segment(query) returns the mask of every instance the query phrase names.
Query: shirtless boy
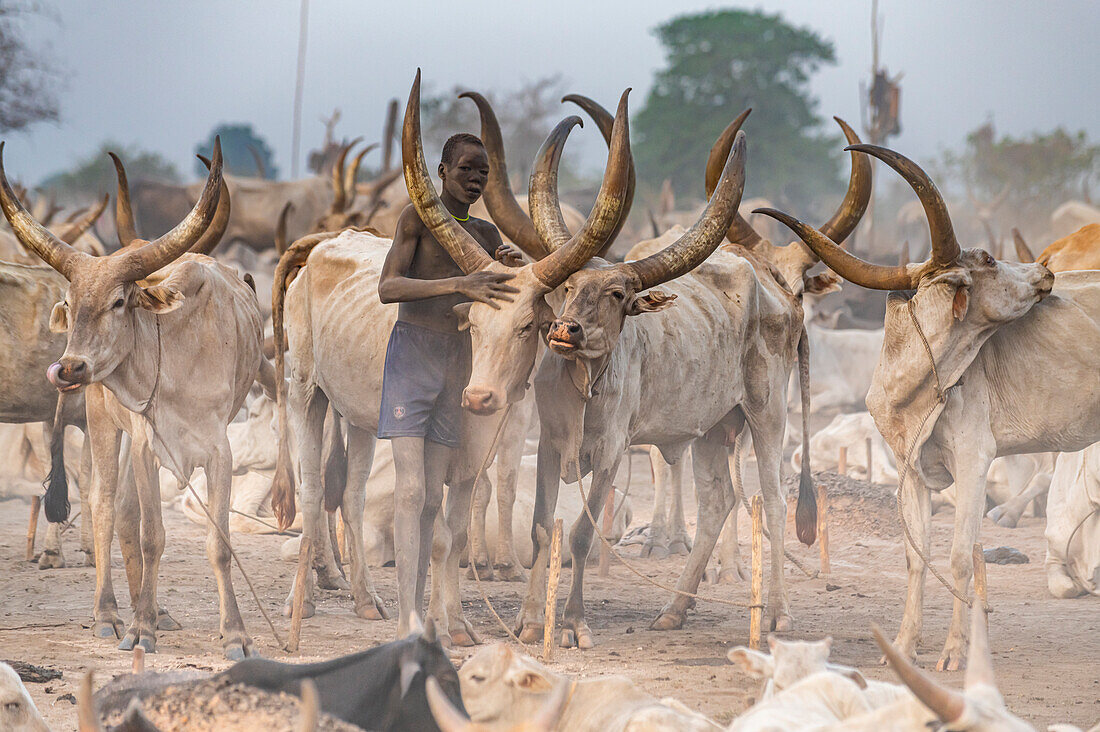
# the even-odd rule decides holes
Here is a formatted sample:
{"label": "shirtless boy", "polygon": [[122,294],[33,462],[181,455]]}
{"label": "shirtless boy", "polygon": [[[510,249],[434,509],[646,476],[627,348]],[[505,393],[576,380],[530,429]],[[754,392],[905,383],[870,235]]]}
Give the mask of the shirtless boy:
{"label": "shirtless boy", "polygon": [[[391,439],[396,476],[395,501],[395,546],[399,604],[398,638],[406,636],[412,611],[421,615],[434,520],[442,504],[443,486],[453,449],[458,447],[461,423],[461,394],[470,376],[470,342],[468,332],[459,331],[454,305],[474,300],[493,305],[495,300],[509,301],[517,289],[505,283],[514,275],[482,271],[466,275],[433,236],[410,203],[402,213],[378,284],[382,303],[400,302],[398,319],[391,334],[385,360],[378,438]],[[444,144],[438,173],[443,182],[442,202],[458,222],[488,253],[509,266],[521,262],[518,250],[503,243],[494,224],[469,216],[469,207],[480,198],[489,174],[489,160],[482,142],[471,134],[456,134]]]}

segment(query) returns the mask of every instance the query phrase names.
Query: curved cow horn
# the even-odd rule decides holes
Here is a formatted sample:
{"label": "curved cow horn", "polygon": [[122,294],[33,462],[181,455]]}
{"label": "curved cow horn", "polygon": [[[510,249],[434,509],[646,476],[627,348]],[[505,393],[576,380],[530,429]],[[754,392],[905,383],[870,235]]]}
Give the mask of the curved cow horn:
{"label": "curved cow horn", "polygon": [[[590,98],[577,94],[571,94],[563,97],[562,102],[572,102],[581,107],[594,121],[610,149],[614,120],[613,116],[600,105]],[[629,167],[628,180],[625,203],[617,225],[603,246],[595,256],[604,257],[607,251],[614,242],[625,224],[632,206],[636,183],[636,177],[632,154],[629,159]]]}
{"label": "curved cow horn", "polygon": [[418,68],[410,93],[405,114],[402,136],[403,168],[408,192],[419,216],[438,241],[464,272],[468,274],[485,268],[493,262],[490,256],[457,222],[441,201],[430,179],[424,156],[420,120],[420,95],[421,73]]}
{"label": "curved cow horn", "polygon": [[90,256],[74,249],[45,228],[30,215],[15,195],[6,177],[3,166],[3,151],[4,143],[0,141],[0,205],[19,241],[65,277],[71,279],[72,272],[79,263]]}
{"label": "curved cow horn", "polygon": [[171,262],[190,249],[210,226],[216,212],[222,180],[222,157],[220,137],[216,137],[214,146],[210,173],[198,201],[190,213],[174,228],[162,236],[135,249],[121,254],[128,268],[126,278],[132,281],[143,279]]}
{"label": "curved cow horn", "polygon": [[457,708],[453,704],[443,691],[435,676],[429,676],[426,680],[425,685],[428,704],[435,722],[443,732],[474,732],[480,728],[472,722],[467,715]]}
{"label": "curved cow horn", "polygon": [[[869,159],[853,151],[851,155],[851,170],[848,189],[839,208],[827,222],[820,227],[820,231],[834,242],[841,243],[853,232],[858,225],[868,206],[872,191],[872,167]],[[860,144],[861,140],[856,133],[845,121],[838,117],[834,117],[850,145]]]}
{"label": "curved cow horn", "polygon": [[350,167],[345,172],[343,185],[346,199],[345,210],[353,205],[357,194],[356,181],[361,162],[364,157],[379,146],[377,142],[368,145],[355,156]]}
{"label": "curved cow horn", "polygon": [[246,144],[247,148],[253,159],[257,174],[257,177],[262,180],[267,179],[267,172],[263,157],[257,148],[251,144]]}
{"label": "curved cow horn", "polygon": [[[617,109],[608,159],[600,189],[593,207],[582,228],[558,249],[533,265],[533,274],[548,288],[555,288],[599,251],[616,228],[626,199],[630,153],[628,111],[629,88],[623,92]],[[553,215],[547,208],[556,211],[557,221],[561,217],[556,187],[548,192],[552,207],[536,206],[537,190],[531,189],[530,196],[533,219],[537,222],[542,215],[551,222]]]}
{"label": "curved cow horn", "polygon": [[458,94],[459,98],[468,98],[477,105],[481,121],[481,138],[490,161],[490,173],[483,192],[485,204],[494,222],[507,237],[529,256],[536,260],[543,258],[551,251],[539,236],[531,219],[518,203],[509,183],[504,146],[500,127],[494,111],[486,98],[477,92],[468,91]]}
{"label": "curved cow horn", "polygon": [[[717,185],[737,133],[752,110],[748,108],[735,118],[722,132],[710,150],[705,171],[705,193],[709,200]],[[726,236],[730,242],[750,249],[764,240],[743,217],[738,211]]]}
{"label": "curved cow horn", "polygon": [[532,171],[529,188],[529,203],[532,213],[536,212],[533,223],[539,238],[551,252],[557,250],[573,237],[568,230],[556,198],[558,168],[564,144],[573,126],[584,126],[581,118],[574,115],[559,122],[550,133],[538,151]]}
{"label": "curved cow horn", "polygon": [[872,630],[875,639],[897,675],[919,700],[943,721],[949,724],[959,719],[965,711],[966,703],[965,697],[959,693],[941,686],[929,678],[906,659],[888,642],[877,625],[872,624]]}
{"label": "curved cow horn", "polygon": [[136,230],[129,189],[127,176],[122,162],[114,152],[107,152],[114,164],[118,182],[116,200],[116,211],[115,215],[117,235],[120,245],[124,248],[130,245],[138,236]]}
{"label": "curved cow horn", "polygon": [[873,156],[883,161],[901,175],[912,187],[924,209],[931,236],[931,258],[936,265],[945,266],[952,264],[957,260],[961,250],[954,233],[952,224],[946,204],[934,183],[918,165],[904,156],[890,149],[871,144],[859,144],[846,147],[846,151],[859,151]]}
{"label": "curved cow horn", "polygon": [[1013,228],[1012,233],[1018,260],[1023,263],[1031,263],[1035,261],[1035,256],[1027,244],[1018,228]]}
{"label": "curved cow horn", "polygon": [[996,686],[996,684],[988,635],[988,620],[986,610],[981,604],[981,599],[975,599],[971,612],[970,642],[967,657],[967,667],[964,683],[965,688],[969,690],[972,686],[981,685]]}
{"label": "curved cow horn", "polygon": [[88,671],[84,676],[77,690],[78,732],[103,732],[94,700],[93,685],[93,671]]}
{"label": "curved cow horn", "polygon": [[680,276],[693,269],[701,263],[719,246],[728,230],[741,199],[744,187],[745,173],[746,138],[744,132],[738,132],[717,186],[700,219],[678,240],[664,249],[641,260],[623,265],[635,273],[641,282],[641,289],[647,289]]}
{"label": "curved cow horn", "polygon": [[86,215],[70,225],[68,229],[59,237],[67,244],[73,244],[91,228],[102,214],[108,205],[109,199],[109,194],[105,194],[99,205],[90,208]]}
{"label": "curved cow horn", "polygon": [[347,203],[344,185],[344,173],[346,158],[350,150],[361,141],[363,137],[357,137],[347,145],[341,148],[331,171],[331,183],[334,197],[329,209],[333,213],[340,213],[345,210]]}
{"label": "curved cow horn", "polygon": [[305,678],[301,680],[299,689],[300,699],[299,708],[300,712],[297,732],[316,732],[319,724],[320,708],[319,696],[316,685],[311,679]]}
{"label": "curved cow horn", "polygon": [[[188,249],[189,252],[200,254],[209,255],[219,243],[227,227],[231,213],[231,204],[229,190],[224,175],[220,181],[218,201],[214,216],[210,224],[197,242]],[[211,160],[198,153],[197,157],[202,161],[209,171],[212,165]]]}
{"label": "curved cow horn", "polygon": [[870,289],[889,290],[906,290],[914,286],[905,266],[886,266],[869,263],[847,252],[814,228],[780,211],[769,208],[761,208],[753,211],[775,218],[792,229],[813,252],[828,266],[839,275],[856,284]]}
{"label": "curved cow horn", "polygon": [[287,248],[287,221],[288,215],[293,206],[292,201],[287,201],[280,212],[277,222],[274,237],[274,243],[277,254],[281,257]]}

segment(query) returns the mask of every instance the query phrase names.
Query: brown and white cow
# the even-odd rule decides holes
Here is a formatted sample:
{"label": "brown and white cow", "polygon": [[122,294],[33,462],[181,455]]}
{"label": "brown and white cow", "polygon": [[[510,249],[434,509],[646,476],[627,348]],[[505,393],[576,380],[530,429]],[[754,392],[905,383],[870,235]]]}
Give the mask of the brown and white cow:
{"label": "brown and white cow", "polygon": [[[866,288],[914,293],[889,297],[885,325],[886,337],[866,404],[901,466],[912,457],[908,484],[900,486],[903,516],[920,549],[907,544],[908,592],[901,628],[894,644],[905,657],[913,658],[921,631],[925,558],[930,555],[930,490],[940,491],[955,483],[956,517],[951,559],[954,591],[965,598],[973,570],[971,548],[977,537],[984,508],[986,475],[991,461],[1001,455],[1082,449],[1100,438],[1100,271],[1066,272],[1056,278],[1043,265],[1000,262],[981,249],[960,249],[945,203],[931,180],[915,163],[892,151],[869,144],[850,147],[883,160],[909,182],[924,206],[933,244],[930,260],[919,264],[888,266],[869,264],[842,250],[821,233],[783,213],[767,211],[789,225],[836,273]],[[966,646],[966,605],[956,598],[952,620],[939,668],[956,669],[963,665]]]}
{"label": "brown and white cow", "polygon": [[229,657],[243,657],[251,647],[233,592],[229,563],[228,518],[231,457],[225,430],[257,376],[262,359],[259,309],[254,292],[232,271],[204,255],[187,253],[211,229],[222,193],[220,144],[216,144],[209,179],[193,211],[167,234],[151,242],[135,241],[109,257],[94,257],[74,250],[32,219],[11,192],[0,160],[0,203],[18,238],[70,281],[65,299],[54,307],[50,326],[70,334],[64,355],[48,370],[48,378],[63,392],[85,388],[95,470],[91,502],[95,518],[96,588],[93,631],[102,638],[122,633],[111,581],[110,551],[114,530],[120,435],[124,430],[132,440],[131,458],[141,517],[138,531],[120,536],[130,587],[135,588],[134,618],[119,647],[126,649],[139,645],[155,651],[157,618],[156,585],[164,535],[154,461],[167,465],[182,482],[200,465],[208,475],[214,521],[208,528],[207,549],[218,585],[223,647]]}
{"label": "brown and white cow", "polygon": [[1069,235],[1055,241],[1049,245],[1036,258],[1017,229],[1012,229],[1018,258],[1022,262],[1037,262],[1044,265],[1053,273],[1076,270],[1100,269],[1100,223],[1090,223]]}

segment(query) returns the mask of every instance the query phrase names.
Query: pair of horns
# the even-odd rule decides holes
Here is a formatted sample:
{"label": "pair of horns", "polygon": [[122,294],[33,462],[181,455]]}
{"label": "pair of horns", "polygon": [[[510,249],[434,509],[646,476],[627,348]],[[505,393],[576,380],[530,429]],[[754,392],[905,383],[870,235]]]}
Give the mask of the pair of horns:
{"label": "pair of horns", "polygon": [[[116,226],[119,243],[125,249],[142,240],[137,235],[127,176],[122,161],[114,152],[108,152],[115,167],[118,182],[116,200]],[[209,255],[220,241],[227,227],[231,213],[231,204],[229,190],[224,178],[219,179],[217,204],[210,224],[201,235],[187,250],[193,253]],[[196,155],[211,172],[213,161],[201,154]],[[216,140],[216,157],[220,155],[220,140]]]}
{"label": "pair of horns", "polygon": [[[872,168],[869,160],[855,151],[852,146],[845,150],[851,150],[851,170],[848,189],[842,202],[836,212],[821,228],[821,232],[834,241],[839,243],[844,241],[857,227],[868,206],[872,190]],[[709,199],[717,183],[734,138],[752,109],[748,108],[728,125],[713,146],[708,157],[705,178],[705,190]],[[763,240],[738,211],[726,237],[733,243],[751,249]],[[834,117],[851,146],[860,144],[861,140],[853,129],[842,119]]]}
{"label": "pair of horns", "polygon": [[[871,625],[874,638],[897,675],[919,700],[945,723],[950,724],[962,718],[966,712],[969,703],[965,694],[942,686],[925,674],[888,642],[877,625]],[[979,684],[996,688],[994,673],[988,635],[987,613],[977,599],[971,611],[970,637],[964,686],[968,691]]]}
{"label": "pair of horns", "polygon": [[[216,139],[210,174],[196,205],[180,224],[156,240],[110,255],[118,258],[124,278],[129,282],[143,279],[177,258],[198,242],[211,226],[219,203],[222,183],[222,157],[220,141]],[[47,263],[68,279],[72,279],[73,274],[82,263],[91,259],[91,255],[78,251],[54,235],[31,216],[14,194],[5,174],[3,164],[3,143],[0,143],[0,205],[18,239]]]}
{"label": "pair of horns", "polygon": [[[903,290],[915,288],[917,279],[911,272],[912,268],[900,265],[888,266],[869,263],[845,251],[828,235],[780,211],[765,208],[754,211],[775,218],[791,228],[816,255],[838,274],[854,283],[871,289],[888,290]],[[929,227],[932,246],[930,260],[935,267],[946,267],[956,263],[961,252],[945,202],[932,180],[917,164],[893,150],[869,144],[850,145],[845,150],[864,153],[880,159],[900,174],[911,186],[922,204]],[[922,266],[912,272],[924,270]]]}
{"label": "pair of horns", "polygon": [[[592,210],[581,229],[561,246],[532,265],[534,276],[547,287],[553,289],[579,268],[602,246],[618,224],[623,208],[628,181],[629,149],[626,97],[628,92],[624,92],[613,127],[612,146],[600,191]],[[488,267],[492,262],[491,256],[458,223],[442,203],[430,179],[424,157],[420,120],[420,95],[421,73],[418,69],[407,104],[402,135],[403,168],[409,194],[421,219],[464,272],[469,273]],[[553,197],[556,205],[556,191]]]}
{"label": "pair of horns", "polygon": [[[469,98],[477,105],[481,121],[481,137],[490,160],[490,174],[484,193],[486,207],[502,232],[528,255],[537,260],[546,256],[555,249],[555,243],[543,241],[532,220],[517,202],[510,186],[500,125],[490,104],[484,96],[475,92],[463,92],[458,98]],[[576,103],[594,120],[610,151],[615,118],[598,103],[583,95],[571,94],[562,98],[562,102]],[[617,224],[595,255],[602,257],[617,237],[627,219],[632,203],[636,184],[633,160],[628,151],[628,167],[625,200]]]}
{"label": "pair of horns", "polygon": [[353,159],[350,167],[346,167],[346,158],[351,150],[362,141],[362,137],[357,137],[350,143],[342,148],[332,169],[332,186],[334,197],[330,209],[330,213],[342,213],[354,203],[357,191],[355,184],[362,159],[380,145],[376,143],[372,143],[363,148]]}
{"label": "pair of horns", "polygon": [[[426,691],[429,707],[437,724],[443,732],[485,732],[488,728],[484,725],[473,722],[463,711],[454,706],[444,692],[435,677],[429,676],[426,681]],[[556,728],[569,702],[571,685],[568,681],[563,679],[551,691],[537,713],[530,719],[512,728],[512,732],[549,732]]]}

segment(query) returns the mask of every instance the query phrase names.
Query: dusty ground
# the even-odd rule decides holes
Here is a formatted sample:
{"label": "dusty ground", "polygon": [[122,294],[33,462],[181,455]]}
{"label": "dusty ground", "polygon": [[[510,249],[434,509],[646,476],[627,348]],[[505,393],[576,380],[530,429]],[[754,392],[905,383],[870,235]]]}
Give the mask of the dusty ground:
{"label": "dusty ground", "polygon": [[[1009,544],[1031,557],[1029,565],[989,566],[992,641],[999,684],[1011,709],[1040,728],[1059,720],[1087,728],[1100,717],[1100,599],[1054,600],[1045,591],[1043,521],[1025,518],[1020,529],[1007,530],[984,520],[981,538],[987,548]],[[702,601],[682,631],[655,633],[646,628],[666,601],[666,593],[646,584],[613,562],[608,579],[591,570],[586,596],[590,622],[599,647],[588,652],[556,649],[552,666],[563,672],[586,674],[623,673],[657,696],[671,695],[725,723],[749,705],[758,688],[725,661],[727,647],[747,642],[748,612]],[[58,681],[28,686],[44,717],[58,730],[75,729],[75,709],[71,695],[87,669],[95,668],[99,684],[129,668],[130,659],[114,643],[93,638],[89,629],[95,570],[83,566],[43,572],[23,560],[28,502],[19,499],[0,502],[0,659],[17,659],[60,669],[65,676]],[[833,659],[862,668],[872,678],[891,679],[890,671],[877,665],[879,653],[870,637],[869,624],[876,621],[890,634],[898,629],[904,596],[904,555],[892,499],[879,489],[851,485],[850,495],[831,498],[832,573],[828,580],[808,578],[787,563],[796,638],[834,637]],[[169,546],[161,570],[161,603],[185,626],[183,631],[160,634],[157,654],[146,658],[150,669],[224,669],[218,641],[216,593],[203,549],[204,531],[172,510],[165,515]],[[302,655],[291,659],[277,646],[238,572],[234,570],[238,599],[259,653],[274,659],[319,660],[393,639],[395,621],[368,622],[354,617],[349,593],[323,592],[316,616],[304,623]],[[279,612],[295,567],[276,560],[282,536],[234,536],[234,544],[282,635],[290,624]],[[926,668],[934,665],[945,638],[951,608],[950,595],[929,576],[924,635],[919,661]],[[468,614],[489,642],[505,640],[505,634],[485,608],[471,581],[464,584]],[[523,585],[488,581],[485,587],[499,614],[509,621],[515,616]],[[637,455],[633,472],[636,524],[647,521],[652,490],[645,461]],[[645,575],[673,584],[684,559],[638,560],[634,548],[624,553]],[[944,570],[953,517],[949,510],[934,517],[934,559]],[[374,579],[390,610],[396,607],[394,569],[374,568]],[[703,593],[745,601],[749,588],[743,584],[701,588]],[[788,548],[810,567],[818,567],[818,549],[798,546],[788,530]],[[116,548],[115,579],[124,618],[129,616],[128,598]],[[68,560],[77,559],[75,530],[65,535]],[[933,674],[953,687],[962,685],[961,672]],[[747,520],[741,521],[741,540],[747,561]],[[570,575],[563,571],[563,595]],[[690,496],[688,516],[696,515]]]}

